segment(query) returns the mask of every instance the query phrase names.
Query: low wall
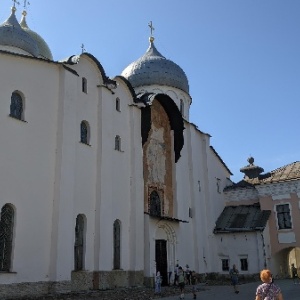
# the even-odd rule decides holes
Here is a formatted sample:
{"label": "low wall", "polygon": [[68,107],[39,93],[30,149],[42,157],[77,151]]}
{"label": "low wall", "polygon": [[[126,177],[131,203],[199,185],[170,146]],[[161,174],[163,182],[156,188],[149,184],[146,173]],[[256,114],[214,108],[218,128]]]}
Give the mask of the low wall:
{"label": "low wall", "polygon": [[63,281],[61,282],[33,282],[35,283],[29,282],[9,284],[0,284],[0,299],[14,299],[26,297],[35,297],[43,295],[52,294],[59,292],[62,293],[71,291],[71,281]]}
{"label": "low wall", "polygon": [[144,275],[143,271],[132,271],[114,270],[112,271],[96,271],[92,272],[84,271],[80,271],[72,272],[71,277],[72,287],[72,291],[95,290],[103,290],[116,288],[123,287],[130,287],[143,286],[144,282]]}
{"label": "low wall", "polygon": [[139,287],[144,285],[144,275],[143,271],[132,271],[115,270],[111,271],[96,271],[92,272],[86,271],[75,271],[71,273],[71,281],[53,282],[29,282],[9,284],[0,284],[0,299],[27,299],[49,295],[52,295],[65,293],[80,292],[95,290],[105,290],[126,287]]}

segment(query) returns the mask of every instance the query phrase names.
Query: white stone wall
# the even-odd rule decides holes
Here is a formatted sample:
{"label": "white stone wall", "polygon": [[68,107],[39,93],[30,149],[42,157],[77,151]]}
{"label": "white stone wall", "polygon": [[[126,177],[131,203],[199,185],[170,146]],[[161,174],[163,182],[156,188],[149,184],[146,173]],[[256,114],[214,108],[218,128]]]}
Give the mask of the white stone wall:
{"label": "white stone wall", "polygon": [[[72,66],[79,76],[75,75],[58,64],[50,63],[8,55],[1,54],[0,65],[1,92],[0,133],[3,141],[0,203],[1,207],[10,202],[15,208],[15,228],[13,246],[12,273],[1,274],[1,283],[8,283],[71,280],[71,272],[74,268],[74,245],[76,216],[83,213],[85,219],[85,270],[112,270],[113,258],[113,222],[118,218],[121,222],[121,266],[123,270],[138,271],[143,270],[143,223],[143,188],[142,155],[140,124],[140,110],[132,104],[132,99],[127,87],[121,83],[113,94],[105,88],[96,86],[102,83],[102,78],[96,63],[84,55],[77,65]],[[25,97],[25,122],[9,117],[10,96],[14,90],[20,91]],[[80,144],[80,124],[85,119],[90,125],[90,145]],[[121,151],[114,151],[115,135],[121,136]],[[87,78],[88,90],[87,94],[82,92],[82,77]],[[117,96],[121,100],[121,112],[116,111],[115,101]]]}
{"label": "white stone wall", "polygon": [[[215,268],[215,272],[223,273],[224,274],[228,274],[228,271],[222,271],[222,259],[228,259],[230,267],[231,269],[234,263],[241,274],[251,274],[258,273],[264,268],[265,258],[263,251],[263,235],[259,232],[250,232],[246,233],[217,234],[216,233],[215,238],[217,251],[216,253],[215,260],[217,265]],[[241,266],[240,259],[247,259],[248,263],[248,270],[246,271],[241,270]]]}
{"label": "white stone wall", "polygon": [[[53,202],[54,192],[55,156],[57,145],[56,141],[57,127],[58,95],[58,80],[59,68],[54,64],[44,63],[34,60],[9,55],[1,54],[0,63],[0,88],[1,92],[0,111],[1,158],[0,185],[1,192],[0,199],[0,206],[10,203],[15,207],[12,266],[12,273],[1,273],[1,284],[27,281],[44,281],[49,279],[49,273],[51,245]],[[25,98],[24,121],[19,120],[9,117],[11,96],[13,91],[19,91]]]}

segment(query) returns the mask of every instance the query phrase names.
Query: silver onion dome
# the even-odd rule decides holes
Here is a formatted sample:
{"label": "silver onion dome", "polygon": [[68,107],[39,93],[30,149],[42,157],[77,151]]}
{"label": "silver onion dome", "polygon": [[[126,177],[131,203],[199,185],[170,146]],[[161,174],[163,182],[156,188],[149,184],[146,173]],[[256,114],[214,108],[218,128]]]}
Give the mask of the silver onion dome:
{"label": "silver onion dome", "polygon": [[49,47],[45,41],[40,35],[29,28],[26,21],[26,15],[27,15],[26,11],[23,11],[22,16],[22,18],[20,24],[21,28],[29,34],[36,42],[39,49],[39,57],[45,58],[51,60],[53,60],[53,57],[51,51]]}
{"label": "silver onion dome", "polygon": [[154,38],[150,36],[150,43],[149,47],[144,55],[124,69],[121,75],[128,79],[134,88],[136,87],[156,84],[169,86],[177,88],[189,93],[189,86],[187,77],[185,73],[177,64],[161,55],[154,45]]}
{"label": "silver onion dome", "polygon": [[0,25],[0,45],[9,46],[15,47],[23,50],[36,57],[38,57],[39,53],[38,45],[34,39],[25,31],[21,27],[16,18],[15,14],[16,8],[12,6],[12,11],[10,16],[5,22]]}

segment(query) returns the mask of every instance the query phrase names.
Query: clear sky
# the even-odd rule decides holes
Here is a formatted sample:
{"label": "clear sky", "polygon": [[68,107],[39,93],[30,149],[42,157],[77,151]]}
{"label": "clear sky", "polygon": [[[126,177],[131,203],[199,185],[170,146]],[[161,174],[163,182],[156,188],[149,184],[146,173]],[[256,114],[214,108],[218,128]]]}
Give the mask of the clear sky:
{"label": "clear sky", "polygon": [[[27,21],[28,26],[44,38],[52,51],[55,60],[59,60],[74,54],[80,54],[82,42],[86,51],[94,55],[101,63],[109,77],[119,75],[128,64],[142,56],[148,47],[148,39],[150,35],[149,21],[153,22],[156,48],[165,56],[181,66],[188,76],[191,96],[193,100],[190,112],[190,121],[198,126],[200,130],[211,135],[211,143],[233,174],[232,178],[235,182],[241,180],[243,175],[238,169],[248,164],[247,159],[251,154],[255,159],[255,163],[263,168],[267,172],[300,159],[300,0],[119,0],[110,1],[106,0],[59,0],[45,1],[29,0]],[[0,20],[1,24],[9,15],[12,0],[2,0],[0,10]],[[16,13],[19,19],[24,1],[19,0],[20,4]]]}

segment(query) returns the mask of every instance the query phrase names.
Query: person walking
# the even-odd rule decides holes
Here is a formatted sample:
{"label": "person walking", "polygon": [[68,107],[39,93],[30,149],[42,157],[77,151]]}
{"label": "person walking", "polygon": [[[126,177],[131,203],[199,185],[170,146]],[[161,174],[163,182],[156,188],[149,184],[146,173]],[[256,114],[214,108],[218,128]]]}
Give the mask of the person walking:
{"label": "person walking", "polygon": [[191,281],[192,287],[193,299],[196,299],[197,297],[196,290],[197,292],[196,283],[196,273],[195,271],[191,271]]}
{"label": "person walking", "polygon": [[186,264],[185,275],[186,279],[186,283],[187,285],[191,285],[191,273],[190,271],[189,266],[190,265]]}
{"label": "person walking", "polygon": [[283,296],[280,288],[275,284],[274,284],[272,276],[271,271],[267,269],[265,269],[260,272],[260,278],[263,283],[259,285],[256,291],[256,296],[255,300],[283,300]]}
{"label": "person walking", "polygon": [[291,271],[294,284],[299,284],[300,282],[298,276],[297,268],[296,268],[294,264],[291,264]]}
{"label": "person walking", "polygon": [[234,291],[237,295],[239,293],[238,286],[237,288],[238,283],[238,279],[239,271],[237,269],[235,264],[234,264],[232,269],[229,272],[230,277],[231,279],[231,283],[234,289]]}
{"label": "person walking", "polygon": [[184,293],[185,281],[185,277],[182,267],[180,266],[178,270],[178,283],[180,290],[180,299],[184,299]]}

